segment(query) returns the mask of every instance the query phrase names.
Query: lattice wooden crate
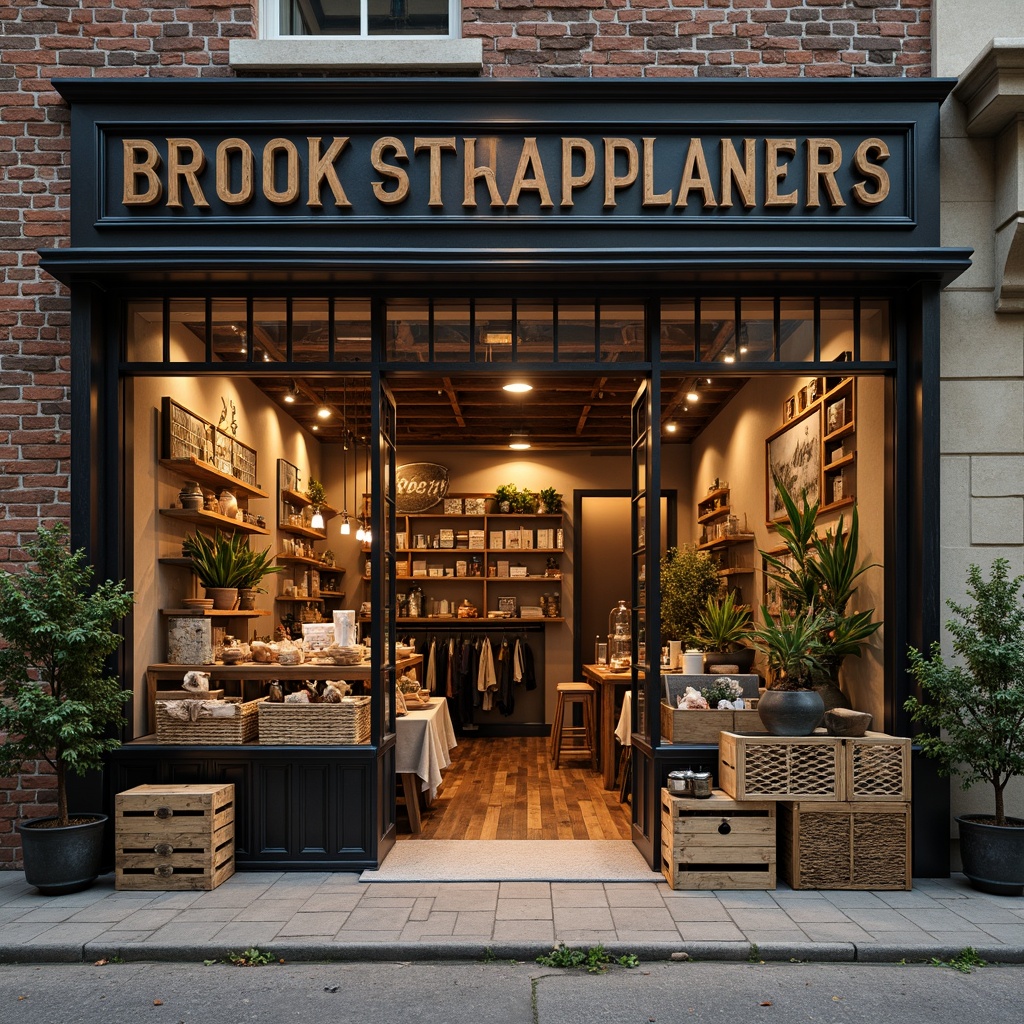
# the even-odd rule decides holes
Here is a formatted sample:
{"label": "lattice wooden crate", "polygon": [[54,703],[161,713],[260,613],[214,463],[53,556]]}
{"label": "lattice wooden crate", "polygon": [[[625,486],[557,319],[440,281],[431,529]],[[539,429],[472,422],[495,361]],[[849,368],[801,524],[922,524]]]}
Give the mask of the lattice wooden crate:
{"label": "lattice wooden crate", "polygon": [[845,799],[853,801],[882,801],[905,802],[911,799],[911,739],[870,732],[863,737],[845,738],[846,775]]}
{"label": "lattice wooden crate", "polygon": [[183,785],[154,784],[138,786],[115,796],[115,888],[129,890],[212,890],[234,873],[234,831],[235,809],[233,784],[205,784]]}
{"label": "lattice wooden crate", "polygon": [[662,743],[671,744],[694,743],[718,744],[720,731],[730,731],[745,733],[764,733],[765,729],[756,710],[752,709],[732,710],[682,710],[662,701],[660,706]]}
{"label": "lattice wooden crate", "polygon": [[344,696],[339,703],[277,703],[261,702],[259,713],[259,740],[260,744],[299,745],[338,745],[361,744],[369,742],[371,730],[371,696]]}
{"label": "lattice wooden crate", "polygon": [[793,737],[768,735],[754,736],[723,731],[719,739],[719,785],[725,793],[737,800],[776,800],[789,799],[835,801],[844,799],[846,790],[846,765],[842,738],[826,736]]}
{"label": "lattice wooden crate", "polygon": [[662,871],[671,887],[680,890],[751,889],[774,889],[776,885],[776,819],[774,802],[734,801],[719,790],[714,790],[710,799],[678,797],[662,789]]}
{"label": "lattice wooden crate", "polygon": [[243,702],[238,698],[229,698],[223,702],[234,705],[236,711],[230,718],[199,717],[196,721],[182,720],[171,715],[167,710],[165,701],[155,701],[156,735],[157,743],[194,745],[225,744],[242,744],[257,738],[259,722],[257,709],[264,698]]}
{"label": "lattice wooden crate", "polygon": [[802,802],[780,802],[778,814],[779,868],[783,878],[794,889],[908,890],[912,887],[911,834],[910,803],[868,802],[806,803]]}

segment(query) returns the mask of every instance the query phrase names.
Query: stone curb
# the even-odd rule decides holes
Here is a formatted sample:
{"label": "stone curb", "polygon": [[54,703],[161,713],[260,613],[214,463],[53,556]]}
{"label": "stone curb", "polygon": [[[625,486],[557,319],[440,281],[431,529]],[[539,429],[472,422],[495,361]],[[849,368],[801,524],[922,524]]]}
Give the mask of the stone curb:
{"label": "stone curb", "polygon": [[[745,942],[613,943],[605,947],[612,958],[631,953],[647,963],[671,960],[673,954],[686,953],[690,962],[811,963],[923,963],[934,959],[949,961],[962,955],[964,946],[934,945],[890,945],[879,943],[766,943],[755,946]],[[482,963],[513,960],[532,963],[550,947],[542,943],[460,941],[392,943],[353,943],[318,940],[284,940],[267,944],[266,951],[287,963],[320,962],[427,962],[466,961]],[[0,963],[87,963],[118,958],[126,962],[171,962],[196,963],[225,960],[229,953],[239,952],[244,945],[170,944],[92,941],[87,943],[0,943]],[[992,963],[1024,964],[1024,946],[985,945],[973,947],[980,957]]]}

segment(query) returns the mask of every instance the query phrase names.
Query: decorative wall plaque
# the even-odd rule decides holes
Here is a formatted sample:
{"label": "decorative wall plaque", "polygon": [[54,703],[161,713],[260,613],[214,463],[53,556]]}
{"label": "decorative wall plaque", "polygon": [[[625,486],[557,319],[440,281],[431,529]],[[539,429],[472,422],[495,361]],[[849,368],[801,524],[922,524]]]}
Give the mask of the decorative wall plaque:
{"label": "decorative wall plaque", "polygon": [[399,514],[412,514],[427,511],[442,502],[446,495],[449,487],[448,469],[441,465],[429,463],[414,463],[398,467],[396,473],[396,509]]}

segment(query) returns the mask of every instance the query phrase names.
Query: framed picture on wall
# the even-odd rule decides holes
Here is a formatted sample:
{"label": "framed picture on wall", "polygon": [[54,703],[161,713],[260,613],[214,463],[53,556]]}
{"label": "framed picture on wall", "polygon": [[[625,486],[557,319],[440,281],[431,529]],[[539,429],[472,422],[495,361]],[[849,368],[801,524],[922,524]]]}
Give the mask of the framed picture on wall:
{"label": "framed picture on wall", "polygon": [[786,518],[785,506],[773,481],[777,478],[795,499],[800,500],[804,489],[808,505],[818,501],[821,493],[821,454],[822,440],[820,406],[816,404],[772,434],[766,440],[766,521],[770,524]]}
{"label": "framed picture on wall", "polygon": [[793,419],[796,414],[796,395],[788,397],[784,402],[783,407],[783,422],[785,423]]}

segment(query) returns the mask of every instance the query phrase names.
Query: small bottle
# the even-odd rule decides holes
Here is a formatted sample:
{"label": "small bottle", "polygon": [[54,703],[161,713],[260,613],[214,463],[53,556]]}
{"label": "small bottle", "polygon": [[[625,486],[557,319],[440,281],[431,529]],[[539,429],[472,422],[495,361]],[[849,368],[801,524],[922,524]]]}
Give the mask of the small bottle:
{"label": "small bottle", "polygon": [[601,660],[599,651],[600,641],[600,635],[596,635],[595,637],[594,660],[594,664],[600,664]]}

